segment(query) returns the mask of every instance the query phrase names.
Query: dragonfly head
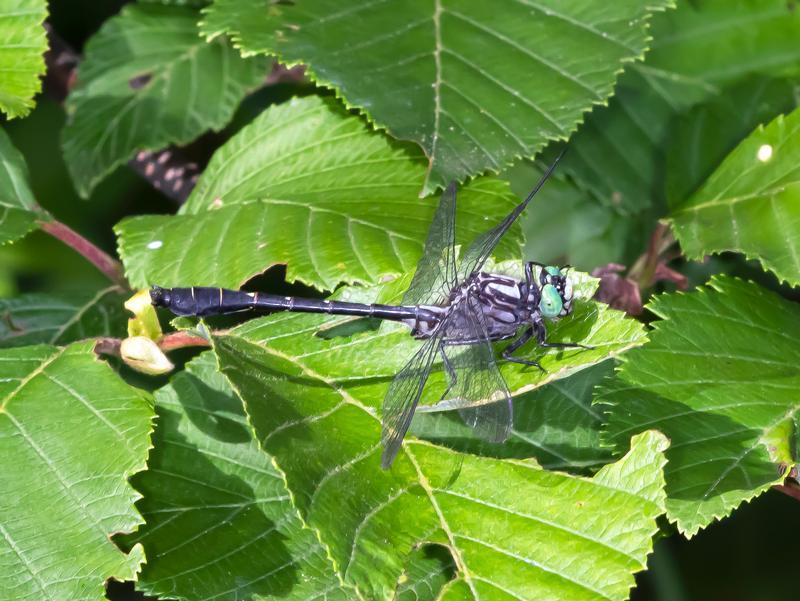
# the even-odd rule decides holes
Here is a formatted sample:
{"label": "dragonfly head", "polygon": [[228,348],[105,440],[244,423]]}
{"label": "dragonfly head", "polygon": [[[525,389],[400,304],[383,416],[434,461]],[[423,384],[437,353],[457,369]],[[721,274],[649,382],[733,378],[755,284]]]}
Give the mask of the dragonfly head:
{"label": "dragonfly head", "polygon": [[572,285],[567,275],[568,266],[561,268],[553,266],[542,267],[539,278],[541,295],[539,305],[539,309],[543,317],[550,319],[555,319],[568,315],[572,310],[573,292]]}

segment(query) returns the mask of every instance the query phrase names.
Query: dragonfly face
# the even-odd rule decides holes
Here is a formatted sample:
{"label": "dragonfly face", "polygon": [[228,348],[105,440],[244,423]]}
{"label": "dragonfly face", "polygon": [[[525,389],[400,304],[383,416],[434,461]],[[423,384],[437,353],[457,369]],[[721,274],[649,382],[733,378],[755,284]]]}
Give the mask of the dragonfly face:
{"label": "dragonfly face", "polygon": [[549,319],[556,319],[572,313],[573,292],[572,285],[566,273],[568,268],[561,268],[553,266],[546,266],[541,269],[539,280],[540,288],[540,298],[538,306],[542,316]]}

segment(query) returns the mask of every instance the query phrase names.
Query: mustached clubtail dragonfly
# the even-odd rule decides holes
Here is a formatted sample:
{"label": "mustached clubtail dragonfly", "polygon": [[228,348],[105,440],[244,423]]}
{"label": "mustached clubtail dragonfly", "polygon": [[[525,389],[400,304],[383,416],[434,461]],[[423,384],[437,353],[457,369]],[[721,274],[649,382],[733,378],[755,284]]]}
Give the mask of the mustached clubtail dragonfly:
{"label": "mustached clubtail dragonfly", "polygon": [[425,342],[394,378],[384,399],[382,423],[382,467],[388,470],[399,450],[436,359],[440,357],[449,381],[442,399],[459,408],[462,419],[482,437],[493,442],[506,441],[512,426],[512,403],[510,393],[496,363],[492,342],[515,338],[501,353],[502,359],[543,369],[537,361],[516,357],[512,354],[533,337],[541,347],[574,348],[584,345],[547,342],[545,322],[568,315],[572,311],[573,291],[565,269],[532,262],[526,262],[524,280],[481,271],[495,246],[547,180],[557,165],[559,156],[523,202],[516,206],[502,222],[476,238],[458,260],[455,242],[456,184],[452,182],[444,191],[431,224],[423,252],[412,280],[399,305],[368,304],[290,297],[206,287],[180,288],[151,288],[152,303],[181,316],[205,316],[247,311],[291,311],[369,317],[402,322],[411,328],[411,335]]}

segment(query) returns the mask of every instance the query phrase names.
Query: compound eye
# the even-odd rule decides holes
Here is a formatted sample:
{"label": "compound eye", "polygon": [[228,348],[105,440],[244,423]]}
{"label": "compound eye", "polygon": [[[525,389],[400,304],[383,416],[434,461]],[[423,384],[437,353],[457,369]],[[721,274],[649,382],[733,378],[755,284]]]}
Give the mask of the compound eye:
{"label": "compound eye", "polygon": [[540,313],[546,318],[554,318],[560,315],[563,308],[563,303],[560,295],[557,289],[551,284],[546,284],[541,291],[541,299],[539,305]]}

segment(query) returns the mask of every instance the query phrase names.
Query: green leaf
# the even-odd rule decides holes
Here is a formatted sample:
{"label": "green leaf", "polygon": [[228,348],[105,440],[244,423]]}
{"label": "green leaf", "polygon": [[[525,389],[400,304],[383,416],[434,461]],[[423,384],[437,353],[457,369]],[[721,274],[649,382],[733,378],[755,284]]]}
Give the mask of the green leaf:
{"label": "green leaf", "polygon": [[197,34],[198,13],[189,9],[151,5],[133,5],[124,7],[121,14],[108,20],[86,45],[86,57],[78,70],[78,83],[67,100],[68,122],[63,131],[62,144],[68,168],[79,191],[84,197],[109,172],[132,157],[139,150],[155,150],[170,144],[186,144],[209,129],[220,129],[227,124],[241,99],[265,78],[267,59],[243,59],[222,40],[206,44]]}
{"label": "green leaf", "polygon": [[148,560],[140,573],[137,586],[148,594],[176,599],[197,600],[197,590],[205,597],[223,600],[281,598],[285,599],[352,598],[352,594],[341,588],[321,544],[310,530],[304,528],[293,507],[282,478],[267,455],[260,450],[247,423],[242,404],[218,370],[213,353],[207,352],[195,359],[165,387],[156,393],[157,425],[147,471],[137,475],[132,483],[144,498],[136,504],[146,521],[136,534],[125,538],[126,546],[141,542]]}
{"label": "green leaf", "polygon": [[576,471],[581,471],[609,462],[611,458],[611,449],[603,447],[600,442],[601,414],[592,404],[594,387],[610,376],[613,370],[613,361],[606,361],[515,398],[514,413],[514,426],[510,438],[502,445],[494,445],[481,440],[454,412],[420,413],[414,422],[412,433],[416,436],[462,451],[503,458],[519,458],[534,457],[543,468]]}
{"label": "green leaf", "polygon": [[[387,275],[410,271],[419,257],[438,198],[420,200],[415,193],[424,178],[425,168],[419,151],[392,142],[330,101],[312,96],[272,107],[239,132],[215,154],[180,215],[135,217],[124,221],[116,227],[120,252],[129,279],[134,286],[161,285],[217,285],[238,287],[249,278],[278,263],[287,263],[287,277],[323,289],[333,289],[339,282],[376,282]],[[458,242],[466,242],[504,217],[519,200],[499,181],[484,177],[459,191]],[[497,250],[498,257],[519,257],[520,232],[516,225]]]}
{"label": "green leaf", "polygon": [[671,439],[666,470],[668,517],[689,537],[782,479],[783,466],[794,463],[788,451],[788,432],[779,433],[800,408],[797,392],[800,381],[800,361],[796,342],[800,336],[800,307],[756,285],[727,277],[717,277],[705,288],[690,294],[659,295],[648,307],[663,320],[656,322],[648,344],[625,355],[617,382],[601,399],[612,404],[607,428],[610,441],[623,445],[633,433],[655,427]]}
{"label": "green leaf", "polygon": [[138,494],[126,483],[129,476],[145,467],[153,411],[149,397],[124,383],[109,367],[94,356],[91,343],[79,343],[66,347],[32,346],[0,351],[0,397],[0,456],[7,459],[0,473],[0,555],[3,559],[0,586],[13,599],[105,599],[104,584],[108,578],[133,579],[144,557],[140,545],[124,555],[109,539],[113,533],[131,531],[142,521],[133,504]]}
{"label": "green leaf", "polygon": [[795,234],[800,228],[800,108],[785,117],[781,115],[765,127],[760,127],[737,146],[701,188],[684,203],[674,209],[670,217],[675,233],[687,257],[701,259],[705,254],[726,251],[742,252],[749,258],[757,258],[764,267],[792,285],[800,284],[800,238]]}
{"label": "green leaf", "polygon": [[590,193],[603,204],[628,215],[646,210],[658,202],[662,195],[662,173],[664,158],[664,145],[675,110],[662,96],[649,74],[632,68],[621,77],[614,96],[607,107],[596,107],[570,142],[569,151],[564,159],[564,171],[573,177],[579,186]]}
{"label": "green leaf", "polygon": [[685,107],[713,95],[719,94],[724,87],[743,76],[754,73],[776,76],[797,75],[800,71],[800,46],[796,43],[800,32],[800,15],[793,3],[782,0],[695,0],[679,3],[678,9],[654,18],[652,28],[653,42],[645,63],[641,68],[659,81],[659,89],[671,103]]}
{"label": "green leaf", "polygon": [[412,551],[409,556],[409,561],[403,574],[400,578],[395,597],[396,601],[437,601],[442,589],[452,578],[456,568],[453,562],[453,558],[447,547],[440,545],[426,545]]}
{"label": "green leaf", "polygon": [[448,546],[460,573],[455,585],[463,592],[460,598],[493,597],[500,593],[522,599],[559,598],[624,599],[633,583],[632,572],[643,569],[656,527],[655,518],[663,512],[663,451],[668,444],[661,434],[650,432],[634,439],[631,452],[620,462],[603,467],[592,480],[544,471],[533,462],[482,458],[407,439],[391,471],[380,470],[379,418],[329,374],[317,372],[296,358],[236,336],[224,336],[214,340],[222,369],[244,401],[259,440],[284,474],[295,504],[306,522],[316,529],[345,581],[358,587],[365,598],[390,598],[413,545],[429,542]]}
{"label": "green leaf", "polygon": [[34,293],[8,299],[0,299],[0,347],[21,346],[33,344],[64,344],[88,338],[102,336],[125,337],[127,317],[123,307],[126,296],[115,286],[96,291],[57,296]]}
{"label": "green leaf", "polygon": [[[539,192],[520,219],[520,225],[526,238],[523,256],[551,265],[570,264],[583,271],[589,271],[599,265],[624,262],[627,253],[631,251],[638,254],[644,242],[644,226],[639,217],[621,213],[616,207],[599,202],[589,193],[557,172]],[[502,177],[510,182],[513,191],[519,196],[526,196],[531,181],[535,181],[543,172],[539,166],[526,161],[515,165],[504,173]],[[562,161],[574,155],[571,150]]]}
{"label": "green leaf", "polygon": [[[267,11],[260,0],[227,0],[208,7],[203,32],[211,38],[225,30],[247,51],[273,53],[290,63],[306,62],[314,79],[342,95],[348,104],[359,108],[397,138],[417,142],[431,160],[424,188],[425,194],[453,179],[462,180],[479,172],[501,169],[519,157],[531,157],[551,139],[566,139],[591,106],[605,101],[623,64],[641,57],[647,46],[647,26],[652,13],[673,5],[670,0],[628,0],[599,4],[582,0],[535,2],[520,0],[504,2],[501,10],[484,2],[452,2],[437,0],[404,3],[364,2],[342,9],[341,3],[330,0],[308,0],[296,5],[272,4]],[[230,23],[239,16],[243,23]],[[253,12],[261,6],[261,17]]]}
{"label": "green leaf", "polygon": [[22,155],[14,146],[5,131],[0,128],[0,206],[2,210],[0,214],[0,245],[15,241],[23,237],[35,227],[37,219],[44,216],[43,212],[36,203],[30,185],[30,178],[26,162]]}
{"label": "green leaf", "polygon": [[733,149],[758,125],[770,121],[779,114],[789,112],[797,106],[799,98],[795,98],[795,84],[789,80],[760,77],[749,77],[734,86],[725,89],[722,94],[694,107],[674,122],[666,153],[666,195],[670,206],[677,206],[699,188]]}
{"label": "green leaf", "polygon": [[42,24],[47,16],[47,2],[43,0],[1,0],[0,5],[0,109],[10,118],[26,116],[34,106],[34,97],[41,89],[41,77],[45,71],[44,54],[48,46],[46,34]]}
{"label": "green leaf", "polygon": [[[800,15],[784,0],[698,0],[679,2],[676,10],[656,15],[653,19],[651,48],[643,63],[629,66],[621,78],[608,107],[596,107],[570,143],[570,151],[564,160],[563,170],[572,175],[580,185],[604,202],[629,212],[643,210],[652,204],[658,207],[664,201],[665,154],[670,135],[681,122],[676,116],[696,103],[720,96],[725,88],[753,73],[776,76],[800,74]],[[683,160],[693,160],[695,155],[681,150]],[[759,121],[750,121],[750,128],[755,127]]]}

